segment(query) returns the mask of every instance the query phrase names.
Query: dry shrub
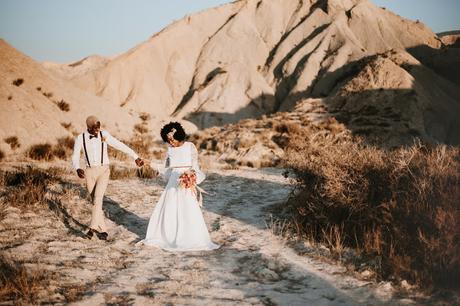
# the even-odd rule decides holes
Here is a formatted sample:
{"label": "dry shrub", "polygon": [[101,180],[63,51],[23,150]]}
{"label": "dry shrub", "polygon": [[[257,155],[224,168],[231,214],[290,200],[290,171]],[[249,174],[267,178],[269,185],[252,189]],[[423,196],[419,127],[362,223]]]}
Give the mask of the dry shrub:
{"label": "dry shrub", "polygon": [[7,99],[10,100],[12,100],[13,96],[11,95],[9,95]]}
{"label": "dry shrub", "polygon": [[[142,158],[149,158],[155,155],[154,154],[151,149],[152,149],[154,142],[153,138],[148,135],[138,135],[129,140],[122,141],[137,153]],[[127,155],[117,150],[113,149],[109,149],[109,157],[119,160],[125,160],[129,157]]]}
{"label": "dry shrub", "polygon": [[49,161],[55,158],[64,159],[68,159],[71,155],[73,151],[74,139],[69,136],[65,137],[62,137],[57,140],[57,144],[53,146],[53,145],[47,143],[43,144],[32,145],[28,151],[28,156],[33,159],[38,160],[42,160]]}
{"label": "dry shrub", "polygon": [[14,85],[19,87],[20,86],[24,83],[24,79],[20,78],[16,79],[11,83]]}
{"label": "dry shrub", "polygon": [[148,165],[144,165],[143,167],[138,168],[136,172],[136,176],[139,178],[146,179],[151,179],[157,177],[159,173],[157,173],[159,172]]}
{"label": "dry shrub", "polygon": [[115,180],[119,180],[132,178],[136,176],[136,170],[135,168],[121,167],[111,164],[110,167],[110,179]]}
{"label": "dry shrub", "polygon": [[12,149],[14,150],[20,147],[21,146],[17,137],[16,136],[12,136],[4,139],[5,143],[9,144],[11,148]]}
{"label": "dry shrub", "polygon": [[49,185],[60,181],[59,176],[61,170],[54,168],[44,170],[31,167],[27,167],[11,171],[4,171],[0,172],[0,185],[4,187],[2,196],[4,197],[5,202],[24,211],[30,210],[47,203],[46,197],[47,193],[47,189]]}
{"label": "dry shrub", "polygon": [[45,92],[41,93],[44,94],[42,95],[49,99],[52,97],[53,97],[53,93],[51,92]]}
{"label": "dry shrub", "polygon": [[57,140],[57,144],[53,147],[53,153],[52,151],[53,156],[54,156],[60,159],[68,159],[71,155],[73,151],[74,142],[74,138],[68,136],[66,137],[62,137]]}
{"label": "dry shrub", "polygon": [[29,148],[28,152],[28,156],[33,159],[36,160],[44,160],[48,161],[53,159],[54,154],[53,153],[53,148],[51,144],[45,143],[43,144],[39,144],[33,145]]}
{"label": "dry shrub", "polygon": [[318,134],[307,141],[303,138],[290,139],[285,159],[286,165],[295,173],[298,183],[285,207],[299,235],[317,241],[343,246],[354,247],[364,255],[375,259],[377,276],[387,279],[405,279],[426,288],[447,286],[460,283],[460,150],[442,145],[430,147],[417,142],[410,147],[390,151],[365,145],[359,140],[334,141]]}
{"label": "dry shrub", "polygon": [[0,300],[7,303],[18,304],[35,304],[40,292],[48,287],[50,282],[50,276],[44,271],[37,270],[32,272],[28,272],[23,264],[9,260],[3,256],[0,256]]}
{"label": "dry shrub", "polygon": [[150,114],[145,112],[143,112],[139,114],[139,118],[144,122],[150,120],[151,118]]}
{"label": "dry shrub", "polygon": [[134,126],[134,130],[141,134],[145,134],[148,133],[148,128],[143,124],[137,124]]}
{"label": "dry shrub", "polygon": [[110,167],[110,179],[117,180],[128,179],[137,177],[139,178],[146,179],[150,179],[155,177],[158,176],[158,172],[149,166],[147,165],[142,166],[144,167],[136,168],[124,167],[118,166],[111,164]]}
{"label": "dry shrub", "polygon": [[72,125],[72,124],[70,121],[69,123],[61,122],[61,126],[62,126],[67,130],[69,130]]}
{"label": "dry shrub", "polygon": [[61,100],[61,101],[56,102],[57,106],[59,107],[61,111],[67,112],[70,111],[70,105],[62,99]]}

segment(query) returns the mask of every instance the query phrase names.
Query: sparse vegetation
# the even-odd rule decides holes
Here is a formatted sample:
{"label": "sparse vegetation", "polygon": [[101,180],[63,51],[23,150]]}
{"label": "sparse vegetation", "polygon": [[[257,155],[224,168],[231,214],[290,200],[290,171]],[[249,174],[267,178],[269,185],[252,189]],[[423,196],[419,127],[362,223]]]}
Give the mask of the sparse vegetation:
{"label": "sparse vegetation", "polygon": [[33,210],[38,206],[43,206],[47,203],[46,201],[47,187],[51,184],[59,181],[60,170],[56,168],[52,168],[45,171],[43,170],[32,167],[27,167],[12,171],[0,171],[0,185],[5,188],[2,195],[5,201],[11,206],[17,207],[23,211]]}
{"label": "sparse vegetation", "polygon": [[61,126],[62,126],[67,130],[69,130],[72,125],[72,124],[71,122],[65,123],[66,122],[61,122]]}
{"label": "sparse vegetation", "polygon": [[45,144],[40,144],[32,145],[28,151],[28,156],[33,159],[36,160],[43,160],[48,161],[53,159],[53,149],[51,145],[47,143],[43,143]]}
{"label": "sparse vegetation", "polygon": [[20,78],[16,79],[11,83],[14,85],[19,87],[20,86],[24,83],[24,79]]}
{"label": "sparse vegetation", "polygon": [[134,168],[122,167],[112,164],[110,164],[110,179],[115,180],[120,180],[125,179],[132,178],[136,176],[136,169]]}
{"label": "sparse vegetation", "polygon": [[134,130],[141,134],[145,134],[148,133],[148,128],[144,125],[146,124],[137,124],[134,126]]}
{"label": "sparse vegetation", "polygon": [[28,153],[29,157],[35,160],[43,160],[47,161],[51,160],[55,158],[63,159],[67,159],[72,153],[73,149],[74,139],[68,136],[66,137],[62,137],[57,140],[57,144],[53,146],[53,145],[46,143],[33,145],[29,148]]}
{"label": "sparse vegetation", "polygon": [[155,178],[159,173],[148,165],[144,165],[143,167],[137,168],[126,167],[122,167],[112,164],[110,166],[110,179],[119,180],[133,178],[137,177],[143,179],[148,179]]}
{"label": "sparse vegetation", "polygon": [[41,91],[41,87],[36,87],[37,92],[38,91]]}
{"label": "sparse vegetation", "polygon": [[458,148],[450,148],[442,145],[434,147],[418,143],[410,147],[390,151],[365,145],[357,139],[340,140],[322,135],[305,133],[289,140],[285,164],[295,173],[298,183],[289,200],[283,208],[292,222],[292,229],[299,237],[328,244],[331,249],[339,252],[345,247],[352,247],[365,258],[372,258],[378,277],[386,279],[403,279],[426,288],[433,286],[451,286],[460,282],[460,245],[458,241],[460,233],[460,211],[457,206],[460,201],[460,153]]}
{"label": "sparse vegetation", "polygon": [[159,172],[148,165],[144,165],[143,167],[137,168],[136,175],[138,178],[145,179],[151,179],[157,177],[159,173],[157,173]]}
{"label": "sparse vegetation", "polygon": [[150,114],[145,112],[143,112],[139,114],[139,118],[144,122],[149,121],[151,118]]}
{"label": "sparse vegetation", "polygon": [[0,161],[2,161],[3,160],[5,156],[4,152],[0,150]]}
{"label": "sparse vegetation", "polygon": [[[147,158],[156,157],[162,154],[162,150],[153,150],[153,144],[155,143],[151,135],[146,134],[142,134],[144,135],[139,135],[132,138],[133,139],[122,141],[126,144],[131,148],[138,154],[143,158]],[[119,151],[109,148],[109,157],[119,160],[125,160],[128,158],[127,155]]]}
{"label": "sparse vegetation", "polygon": [[42,92],[43,96],[47,97],[49,100],[53,95],[53,93],[51,92],[43,92],[43,94]]}
{"label": "sparse vegetation", "polygon": [[56,102],[57,105],[60,109],[61,110],[65,112],[71,111],[70,110],[70,105],[62,99],[61,100],[61,101]]}
{"label": "sparse vegetation", "polygon": [[13,96],[12,98],[12,95],[9,95],[7,99],[10,100],[12,100]]}
{"label": "sparse vegetation", "polygon": [[0,300],[9,304],[10,301],[13,304],[34,304],[40,291],[46,289],[50,282],[50,275],[44,271],[38,270],[28,272],[23,264],[18,262],[15,262],[0,255]]}
{"label": "sparse vegetation", "polygon": [[11,149],[14,150],[20,147],[21,146],[17,137],[16,136],[12,136],[4,139],[5,142],[10,145]]}

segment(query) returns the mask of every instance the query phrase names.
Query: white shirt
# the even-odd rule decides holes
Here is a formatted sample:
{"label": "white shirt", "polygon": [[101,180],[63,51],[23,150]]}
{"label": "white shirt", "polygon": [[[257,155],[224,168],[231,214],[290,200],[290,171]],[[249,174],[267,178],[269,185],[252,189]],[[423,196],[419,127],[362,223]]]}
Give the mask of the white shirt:
{"label": "white shirt", "polygon": [[131,156],[133,159],[137,159],[138,155],[130,148],[112,136],[106,131],[102,131],[102,143],[100,133],[98,133],[97,137],[92,137],[90,140],[90,135],[87,131],[77,136],[75,140],[73,153],[72,158],[72,164],[75,169],[80,169],[80,160],[81,150],[85,151],[83,143],[83,136],[85,137],[86,149],[90,165],[88,165],[88,162],[86,158],[85,152],[83,152],[87,167],[90,166],[101,166],[101,150],[103,146],[103,161],[102,165],[109,165],[109,159],[107,149],[108,145]]}

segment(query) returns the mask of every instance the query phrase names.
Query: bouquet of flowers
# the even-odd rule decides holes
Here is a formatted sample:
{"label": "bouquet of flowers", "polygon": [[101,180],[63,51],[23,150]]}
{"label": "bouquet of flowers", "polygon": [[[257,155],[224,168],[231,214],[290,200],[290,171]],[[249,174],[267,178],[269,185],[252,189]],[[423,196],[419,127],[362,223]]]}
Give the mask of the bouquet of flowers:
{"label": "bouquet of flowers", "polygon": [[196,174],[194,170],[188,170],[186,171],[180,175],[179,180],[179,186],[186,189],[192,189],[192,191],[194,191],[196,187],[197,177],[196,179]]}

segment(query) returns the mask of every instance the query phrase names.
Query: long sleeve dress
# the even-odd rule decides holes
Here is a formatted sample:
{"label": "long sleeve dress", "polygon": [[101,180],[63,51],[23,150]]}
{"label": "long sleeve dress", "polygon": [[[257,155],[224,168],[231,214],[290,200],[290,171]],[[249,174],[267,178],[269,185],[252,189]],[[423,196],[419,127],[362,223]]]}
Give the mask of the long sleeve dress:
{"label": "long sleeve dress", "polygon": [[142,242],[146,245],[150,245],[158,247],[168,251],[187,251],[210,250],[219,248],[219,245],[213,243],[210,238],[196,195],[191,189],[186,189],[179,186],[179,178],[182,173],[191,169],[195,170],[197,178],[197,185],[205,179],[205,175],[200,169],[198,161],[198,153],[196,148],[192,142],[184,142],[184,144],[178,147],[168,146],[165,177],[167,181],[167,185],[154,209],[149,222],[145,239]]}

